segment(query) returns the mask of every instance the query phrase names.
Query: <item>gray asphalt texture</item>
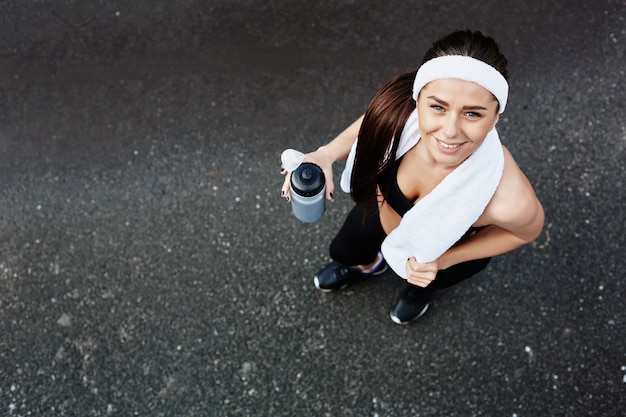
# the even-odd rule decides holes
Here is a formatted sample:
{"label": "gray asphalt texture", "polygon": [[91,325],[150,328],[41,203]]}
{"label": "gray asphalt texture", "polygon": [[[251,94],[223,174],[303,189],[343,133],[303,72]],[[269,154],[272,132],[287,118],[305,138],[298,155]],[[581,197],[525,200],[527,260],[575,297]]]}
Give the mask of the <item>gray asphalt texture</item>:
{"label": "gray asphalt texture", "polygon": [[[626,4],[623,0],[483,1],[199,1],[4,1],[0,10],[0,416],[626,416],[625,207],[626,126],[624,61]],[[543,234],[531,245],[497,258],[479,276],[438,294],[426,316],[408,327],[391,323],[387,312],[404,283],[388,274],[334,294],[322,294],[313,287],[312,276],[329,260],[327,247],[351,206],[350,197],[338,191],[322,221],[305,226],[291,215],[289,205],[280,199],[279,153],[288,146],[308,152],[329,140],[363,112],[374,92],[395,73],[418,64],[428,45],[441,36],[466,27],[495,36],[509,60],[511,96],[499,126],[501,137],[536,188],[548,216]]]}

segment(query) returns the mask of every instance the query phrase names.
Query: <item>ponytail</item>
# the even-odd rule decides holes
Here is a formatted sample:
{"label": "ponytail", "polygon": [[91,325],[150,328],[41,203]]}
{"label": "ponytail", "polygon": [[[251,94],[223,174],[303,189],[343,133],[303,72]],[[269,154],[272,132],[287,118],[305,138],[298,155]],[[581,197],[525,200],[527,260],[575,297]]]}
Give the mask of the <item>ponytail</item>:
{"label": "ponytail", "polygon": [[[415,110],[416,104],[412,97],[412,88],[417,69],[413,69],[396,76],[378,91],[368,106],[361,126],[351,180],[351,191],[352,199],[363,208],[365,213],[370,213],[377,208],[377,177],[382,170],[394,168],[397,163],[395,156],[401,133],[411,112]],[[386,185],[383,189],[389,189]]]}

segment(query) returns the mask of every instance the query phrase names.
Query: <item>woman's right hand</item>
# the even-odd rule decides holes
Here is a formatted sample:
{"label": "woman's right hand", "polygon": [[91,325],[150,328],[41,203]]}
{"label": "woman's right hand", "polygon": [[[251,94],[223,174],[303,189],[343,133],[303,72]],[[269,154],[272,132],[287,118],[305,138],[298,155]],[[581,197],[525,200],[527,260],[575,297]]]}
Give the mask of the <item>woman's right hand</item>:
{"label": "woman's right hand", "polygon": [[[326,198],[332,201],[335,188],[333,178],[332,164],[336,161],[345,160],[348,158],[350,151],[358,135],[364,116],[361,116],[349,126],[329,143],[319,148],[315,151],[304,155],[303,162],[309,162],[317,164],[322,170],[325,176],[326,186]],[[286,201],[291,201],[291,193],[290,186],[291,172],[288,171],[281,167],[281,173],[286,177],[281,190],[281,194]]]}
{"label": "woman's right hand", "polygon": [[[305,154],[302,162],[309,162],[318,165],[322,170],[324,174],[326,183],[326,197],[329,201],[333,199],[334,189],[334,185],[332,168],[333,160],[331,156],[324,146],[322,146],[315,151]],[[281,174],[285,176],[284,182],[281,191],[281,195],[286,201],[291,202],[291,191],[290,186],[291,172],[281,166]]]}

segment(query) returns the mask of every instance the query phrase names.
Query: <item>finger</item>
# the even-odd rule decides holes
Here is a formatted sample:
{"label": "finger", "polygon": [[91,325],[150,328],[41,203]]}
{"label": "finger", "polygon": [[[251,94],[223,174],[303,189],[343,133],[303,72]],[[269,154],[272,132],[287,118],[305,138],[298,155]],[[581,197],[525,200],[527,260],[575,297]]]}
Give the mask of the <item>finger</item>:
{"label": "finger", "polygon": [[416,261],[413,257],[410,266],[411,266],[411,270],[422,275],[436,273],[437,271],[437,266],[433,263],[421,263]]}
{"label": "finger", "polygon": [[326,191],[325,195],[327,200],[333,200],[335,189],[332,170],[330,171],[324,170],[324,172],[326,183]]}
{"label": "finger", "polygon": [[428,280],[421,278],[408,277],[407,280],[410,284],[418,286],[423,288],[427,287],[430,283]]}
{"label": "finger", "polygon": [[434,277],[433,277],[421,275],[417,277],[413,277],[413,278],[416,282],[420,284],[420,286],[426,287],[427,286],[433,281]]}
{"label": "finger", "polygon": [[283,197],[288,203],[291,199],[290,188],[290,175],[286,175],[285,179],[284,180],[283,185],[281,189],[281,197]]}
{"label": "finger", "polygon": [[417,282],[420,282],[425,286],[429,285],[432,281],[434,281],[436,277],[436,273],[435,272],[413,271],[412,272],[409,276],[411,279]]}
{"label": "finger", "polygon": [[417,275],[417,271],[415,271],[414,267],[416,264],[415,258],[413,257],[412,257],[407,259],[407,261],[405,265],[405,269],[407,274],[407,280],[415,280],[419,279],[419,276]]}
{"label": "finger", "polygon": [[332,201],[334,198],[334,187],[330,187],[326,189],[326,191],[325,195],[326,199]]}

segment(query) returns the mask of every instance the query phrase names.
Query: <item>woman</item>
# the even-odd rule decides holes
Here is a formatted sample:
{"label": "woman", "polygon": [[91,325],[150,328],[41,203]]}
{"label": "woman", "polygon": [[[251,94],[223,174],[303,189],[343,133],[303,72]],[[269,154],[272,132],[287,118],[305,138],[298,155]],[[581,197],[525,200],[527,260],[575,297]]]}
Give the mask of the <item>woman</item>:
{"label": "woman", "polygon": [[[326,198],[332,199],[334,189],[332,163],[348,159],[340,184],[348,192],[356,203],[330,247],[332,262],[315,275],[314,284],[322,291],[338,290],[366,276],[380,274],[390,266],[396,274],[407,280],[407,285],[393,305],[390,315],[396,324],[406,324],[424,315],[435,291],[455,284],[474,275],[486,267],[491,257],[510,251],[536,239],[543,227],[544,213],[531,185],[507,149],[501,145],[495,127],[506,105],[508,92],[506,60],[493,39],[478,32],[458,31],[440,39],[426,52],[421,68],[397,75],[374,96],[365,114],[329,143],[304,156],[304,161],[316,163],[322,168],[327,180]],[[286,177],[280,194],[290,202],[289,173],[283,169]]]}

